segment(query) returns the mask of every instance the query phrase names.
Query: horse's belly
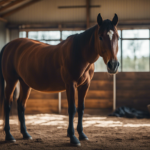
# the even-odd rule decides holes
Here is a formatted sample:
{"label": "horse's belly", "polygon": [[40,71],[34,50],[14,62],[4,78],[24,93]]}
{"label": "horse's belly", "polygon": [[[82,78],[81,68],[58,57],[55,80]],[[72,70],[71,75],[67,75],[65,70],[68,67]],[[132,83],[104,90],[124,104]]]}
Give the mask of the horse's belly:
{"label": "horse's belly", "polygon": [[48,92],[55,92],[64,91],[65,89],[65,84],[62,79],[60,72],[60,71],[57,70],[57,71],[52,70],[51,72],[53,73],[49,73],[47,74],[43,73],[43,75],[41,74],[42,75],[36,74],[38,75],[34,76],[32,74],[29,76],[27,77],[29,78],[24,78],[25,83],[32,88],[39,91]]}

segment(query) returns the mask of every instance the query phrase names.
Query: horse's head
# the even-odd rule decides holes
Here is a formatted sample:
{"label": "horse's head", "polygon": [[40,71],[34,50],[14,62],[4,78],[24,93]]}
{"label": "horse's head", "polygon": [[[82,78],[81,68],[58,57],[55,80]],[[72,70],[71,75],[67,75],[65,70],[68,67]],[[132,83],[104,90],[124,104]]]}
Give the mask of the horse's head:
{"label": "horse's head", "polygon": [[112,20],[113,21],[107,20],[103,20],[100,14],[99,13],[97,17],[98,29],[98,35],[99,39],[98,39],[100,47],[98,51],[99,55],[102,57],[104,61],[107,66],[107,69],[110,74],[114,74],[116,73],[118,69],[119,63],[117,59],[118,45],[118,40],[119,38],[117,30],[118,17],[116,13],[114,17]]}

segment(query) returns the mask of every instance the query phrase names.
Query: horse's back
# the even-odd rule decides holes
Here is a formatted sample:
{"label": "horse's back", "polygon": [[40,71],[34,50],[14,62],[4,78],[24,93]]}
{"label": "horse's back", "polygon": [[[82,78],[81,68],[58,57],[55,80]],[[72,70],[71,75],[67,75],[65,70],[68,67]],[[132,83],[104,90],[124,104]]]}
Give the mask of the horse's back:
{"label": "horse's back", "polygon": [[61,52],[57,52],[58,50],[57,46],[52,46],[44,43],[28,39],[21,39],[23,38],[14,40],[7,44],[4,51],[2,61],[2,65],[4,78],[18,78],[16,77],[23,79],[26,84],[35,89],[40,90],[47,89],[48,88],[52,86],[48,86],[49,84],[53,85],[53,82],[57,83],[57,81],[60,82],[61,88],[59,89],[63,90],[64,85],[61,76],[60,69],[61,65],[59,57],[61,56]]}

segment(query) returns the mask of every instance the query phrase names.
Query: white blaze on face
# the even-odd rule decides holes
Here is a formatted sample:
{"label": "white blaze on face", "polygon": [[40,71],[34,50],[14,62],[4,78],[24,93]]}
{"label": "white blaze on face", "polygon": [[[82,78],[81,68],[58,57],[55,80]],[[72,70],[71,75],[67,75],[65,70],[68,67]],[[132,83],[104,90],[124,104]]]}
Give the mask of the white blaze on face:
{"label": "white blaze on face", "polygon": [[108,34],[111,41],[114,33],[111,29],[108,33],[107,31],[107,36]]}

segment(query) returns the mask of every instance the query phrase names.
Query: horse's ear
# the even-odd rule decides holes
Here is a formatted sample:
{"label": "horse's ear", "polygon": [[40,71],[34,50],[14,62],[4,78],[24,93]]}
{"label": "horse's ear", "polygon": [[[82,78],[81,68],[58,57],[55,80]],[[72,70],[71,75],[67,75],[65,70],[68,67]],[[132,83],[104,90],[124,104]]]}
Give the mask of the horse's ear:
{"label": "horse's ear", "polygon": [[113,19],[112,20],[113,25],[116,26],[118,23],[118,18],[117,14],[115,14]]}
{"label": "horse's ear", "polygon": [[101,26],[103,21],[102,16],[101,18],[100,12],[97,17],[97,22],[99,26]]}

